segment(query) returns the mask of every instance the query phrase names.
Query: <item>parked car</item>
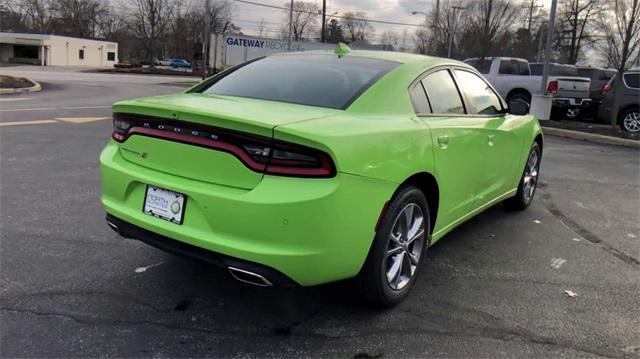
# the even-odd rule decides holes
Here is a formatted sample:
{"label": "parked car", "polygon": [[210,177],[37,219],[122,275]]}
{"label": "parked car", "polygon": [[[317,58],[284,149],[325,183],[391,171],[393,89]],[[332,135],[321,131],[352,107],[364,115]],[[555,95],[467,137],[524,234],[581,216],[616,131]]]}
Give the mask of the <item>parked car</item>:
{"label": "parked car", "polygon": [[602,87],[618,72],[614,69],[608,69],[596,67],[592,67],[578,66],[578,72],[579,76],[590,78],[591,82],[590,94],[589,96],[592,101],[592,105],[593,109],[597,111],[597,107],[601,104],[603,96],[601,92]]}
{"label": "parked car", "polygon": [[388,307],[401,301],[414,285],[420,263],[426,261],[426,250],[455,227],[497,203],[505,201],[510,208],[524,209],[532,202],[537,185],[543,145],[541,126],[521,102],[512,102],[509,108],[491,85],[474,68],[457,61],[403,53],[346,51],[342,47],[339,56],[327,51],[279,54],[257,59],[209,78],[187,92],[115,103],[112,139],[99,156],[103,195],[108,225],[124,237],[136,238],[160,248],[220,264],[238,280],[261,286],[282,285],[310,286],[354,277],[364,296],[375,304]]}
{"label": "parked car", "polygon": [[603,86],[601,91],[603,96],[602,104],[599,109],[599,118],[610,123],[614,118],[623,129],[632,133],[640,133],[640,69],[638,70],[630,70],[621,75],[617,74],[611,78],[609,82]]}
{"label": "parked car", "polygon": [[179,59],[175,58],[170,60],[170,66],[173,68],[191,68],[191,64],[187,61],[183,59]]}
{"label": "parked car", "polygon": [[159,59],[155,59],[154,61],[154,65],[157,66],[169,66],[171,65],[171,61],[170,59],[160,60]]}
{"label": "parked car", "polygon": [[508,102],[515,100],[520,100],[530,105],[531,101],[531,95],[540,91],[540,80],[531,78],[531,74],[528,61],[524,59],[508,57],[488,57],[486,58],[472,58],[464,60],[464,62],[476,68],[496,89]]}
{"label": "parked car", "polygon": [[[552,116],[556,118],[563,117],[571,119],[579,118],[591,105],[590,91],[591,87],[591,82],[590,78],[580,76],[577,67],[573,65],[550,63],[549,74],[547,89],[553,96],[553,112],[558,116]],[[532,77],[541,80],[543,75],[543,63],[530,63],[531,73]]]}

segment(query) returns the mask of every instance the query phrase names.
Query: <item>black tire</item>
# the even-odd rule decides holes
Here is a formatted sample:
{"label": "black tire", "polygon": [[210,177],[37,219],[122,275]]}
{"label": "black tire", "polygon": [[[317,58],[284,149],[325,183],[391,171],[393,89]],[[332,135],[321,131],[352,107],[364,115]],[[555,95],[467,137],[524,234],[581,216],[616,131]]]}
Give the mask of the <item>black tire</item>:
{"label": "black tire", "polygon": [[512,101],[521,101],[525,102],[528,106],[530,109],[531,101],[531,96],[532,95],[527,92],[522,91],[518,91],[510,95],[507,99],[508,103]]}
{"label": "black tire", "polygon": [[[356,283],[364,299],[375,307],[391,307],[399,303],[408,295],[414,284],[421,264],[426,255],[430,228],[430,220],[428,203],[423,192],[415,186],[404,186],[399,189],[388,204],[385,214],[379,224],[377,231],[366,260],[359,274],[356,278]],[[414,247],[408,246],[406,250],[416,250],[420,248],[417,263],[414,264],[415,269],[404,286],[395,290],[387,278],[387,267],[396,256],[386,254],[390,246],[395,246],[398,250],[397,242],[391,242],[391,236],[396,220],[400,219],[407,207],[412,207],[412,211],[417,211],[416,205],[421,210],[423,230],[422,238],[412,243]],[[401,260],[400,271],[397,278],[401,276],[406,264]],[[398,253],[399,257],[405,255],[402,249]],[[408,262],[410,270],[413,262]]]}
{"label": "black tire", "polygon": [[[537,142],[534,142],[528,155],[525,164],[522,176],[518,186],[517,192],[515,196],[508,199],[504,202],[508,208],[518,210],[524,210],[530,205],[534,197],[537,187],[539,179],[539,169],[541,161],[541,152],[540,147]],[[527,187],[526,180],[527,175],[530,175],[530,169],[529,162],[531,159],[534,152],[538,156],[535,165],[534,185],[532,191]]]}
{"label": "black tire", "polygon": [[637,108],[631,107],[633,108],[628,108],[621,112],[618,118],[618,121],[622,129],[630,133],[640,133],[640,129],[639,128],[640,124],[638,119],[632,120],[625,123],[625,118],[630,115],[637,117],[640,115],[640,109],[636,107]]}

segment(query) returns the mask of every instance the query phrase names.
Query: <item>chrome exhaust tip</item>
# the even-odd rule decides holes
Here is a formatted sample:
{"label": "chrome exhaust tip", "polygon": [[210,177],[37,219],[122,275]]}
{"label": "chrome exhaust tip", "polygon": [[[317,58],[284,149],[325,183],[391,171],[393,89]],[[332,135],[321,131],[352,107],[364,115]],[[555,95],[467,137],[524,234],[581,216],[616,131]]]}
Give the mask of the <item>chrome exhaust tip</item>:
{"label": "chrome exhaust tip", "polygon": [[236,280],[250,284],[258,286],[267,287],[274,285],[267,279],[261,275],[256,273],[234,267],[227,267],[230,273]]}
{"label": "chrome exhaust tip", "polygon": [[106,221],[110,228],[111,228],[118,233],[120,233],[119,228],[117,225],[108,220],[106,220]]}

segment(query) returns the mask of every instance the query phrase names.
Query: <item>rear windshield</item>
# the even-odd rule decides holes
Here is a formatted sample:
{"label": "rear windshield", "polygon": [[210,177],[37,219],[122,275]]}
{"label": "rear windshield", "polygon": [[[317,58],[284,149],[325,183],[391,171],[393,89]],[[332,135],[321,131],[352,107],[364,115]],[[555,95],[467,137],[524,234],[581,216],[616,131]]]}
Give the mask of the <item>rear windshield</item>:
{"label": "rear windshield", "polygon": [[[550,71],[549,76],[581,76],[578,72],[578,68],[574,66],[570,65],[566,65],[550,64]],[[530,64],[531,74],[535,76],[543,76],[543,64]],[[589,77],[587,74],[585,77]]]}
{"label": "rear windshield", "polygon": [[555,76],[580,76],[578,72],[578,69],[574,66],[566,65],[568,66],[562,65],[550,65],[550,75]]}
{"label": "rear windshield", "polygon": [[389,71],[399,65],[399,63],[383,60],[353,56],[338,57],[333,55],[285,55],[262,58],[247,64],[219,78],[214,78],[212,82],[199,91],[204,93],[260,99],[338,109],[344,109],[377,80]]}
{"label": "rear windshield", "polygon": [[489,74],[492,61],[491,59],[472,59],[468,60],[463,61],[477,69],[480,73],[485,74]]}

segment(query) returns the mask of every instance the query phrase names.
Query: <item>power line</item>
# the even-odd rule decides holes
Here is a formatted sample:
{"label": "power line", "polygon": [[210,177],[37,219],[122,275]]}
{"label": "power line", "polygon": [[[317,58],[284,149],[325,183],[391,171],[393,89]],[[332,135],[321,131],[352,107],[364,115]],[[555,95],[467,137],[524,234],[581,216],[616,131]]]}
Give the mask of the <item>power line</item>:
{"label": "power line", "polygon": [[[333,15],[334,18],[347,19],[361,21],[367,21],[373,23],[392,25],[408,26],[419,27],[423,27],[426,25],[407,23],[397,22],[391,21],[360,18],[349,17],[337,15]],[[241,3],[275,9],[282,10],[290,10],[284,7],[273,5],[266,4],[245,0],[233,0],[233,1]],[[309,14],[317,16],[321,16],[321,14],[313,12],[293,9],[297,12]]]}

